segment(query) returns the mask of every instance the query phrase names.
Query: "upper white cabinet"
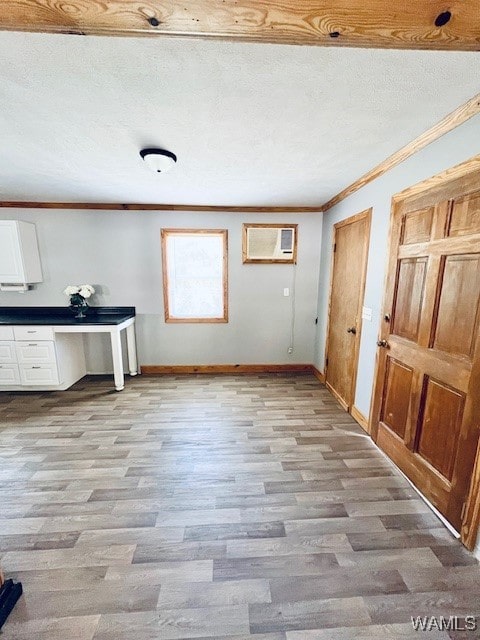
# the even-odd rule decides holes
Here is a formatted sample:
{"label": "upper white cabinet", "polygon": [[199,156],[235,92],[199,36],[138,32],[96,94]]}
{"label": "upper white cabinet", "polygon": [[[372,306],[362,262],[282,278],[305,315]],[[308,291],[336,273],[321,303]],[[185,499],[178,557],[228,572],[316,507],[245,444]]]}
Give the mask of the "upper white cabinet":
{"label": "upper white cabinet", "polygon": [[27,284],[43,282],[35,225],[24,221],[8,220],[0,220],[0,286],[7,285],[6,289],[10,289],[12,285],[20,285],[19,289],[25,289]]}

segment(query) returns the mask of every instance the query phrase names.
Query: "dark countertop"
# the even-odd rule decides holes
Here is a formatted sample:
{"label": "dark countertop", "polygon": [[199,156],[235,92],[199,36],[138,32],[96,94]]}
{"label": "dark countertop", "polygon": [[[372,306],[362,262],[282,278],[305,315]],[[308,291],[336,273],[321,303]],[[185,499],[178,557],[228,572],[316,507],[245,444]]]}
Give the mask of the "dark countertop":
{"label": "dark countertop", "polygon": [[89,307],[86,318],[75,319],[74,312],[67,307],[0,307],[0,325],[117,325],[136,315],[135,307]]}

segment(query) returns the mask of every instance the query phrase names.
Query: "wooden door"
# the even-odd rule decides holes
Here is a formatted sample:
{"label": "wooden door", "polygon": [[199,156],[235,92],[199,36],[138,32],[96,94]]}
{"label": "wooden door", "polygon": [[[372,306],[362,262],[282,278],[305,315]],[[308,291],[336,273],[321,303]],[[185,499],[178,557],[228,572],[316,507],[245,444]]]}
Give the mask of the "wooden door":
{"label": "wooden door", "polygon": [[328,333],[326,355],[326,385],[347,412],[352,407],[354,399],[361,326],[361,313],[363,302],[370,230],[371,210],[368,210],[334,225],[334,241],[333,264],[330,297]]}
{"label": "wooden door", "polygon": [[480,406],[480,173],[476,172],[460,178],[437,182],[428,190],[396,202],[393,207],[390,255],[382,328],[379,345],[373,410],[373,435],[377,443],[458,531],[462,528],[479,436]]}

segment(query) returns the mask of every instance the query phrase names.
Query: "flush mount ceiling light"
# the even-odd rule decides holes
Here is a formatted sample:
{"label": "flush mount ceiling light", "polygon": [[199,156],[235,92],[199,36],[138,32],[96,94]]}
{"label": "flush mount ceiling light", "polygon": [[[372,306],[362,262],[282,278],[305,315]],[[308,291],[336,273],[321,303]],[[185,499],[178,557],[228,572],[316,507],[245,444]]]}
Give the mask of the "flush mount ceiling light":
{"label": "flush mount ceiling light", "polygon": [[156,173],[164,173],[170,170],[174,166],[177,161],[177,156],[170,151],[157,148],[147,148],[140,151],[140,155],[150,169]]}

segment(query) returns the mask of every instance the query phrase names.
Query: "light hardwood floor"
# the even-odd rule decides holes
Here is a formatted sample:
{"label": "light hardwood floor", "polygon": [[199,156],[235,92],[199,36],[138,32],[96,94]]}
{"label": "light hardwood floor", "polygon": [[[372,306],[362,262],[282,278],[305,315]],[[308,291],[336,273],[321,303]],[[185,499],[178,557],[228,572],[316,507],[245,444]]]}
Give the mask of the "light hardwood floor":
{"label": "light hardwood floor", "polygon": [[474,558],[457,542],[351,418],[341,410],[326,390],[310,375],[259,375],[243,376],[140,377],[129,380],[123,393],[112,392],[110,378],[85,379],[66,392],[3,394],[0,400],[0,537],[1,563],[8,576],[22,581],[25,593],[3,629],[2,640],[167,640],[171,639],[342,640],[479,638],[480,632],[413,632],[410,616],[480,614],[480,569]]}

